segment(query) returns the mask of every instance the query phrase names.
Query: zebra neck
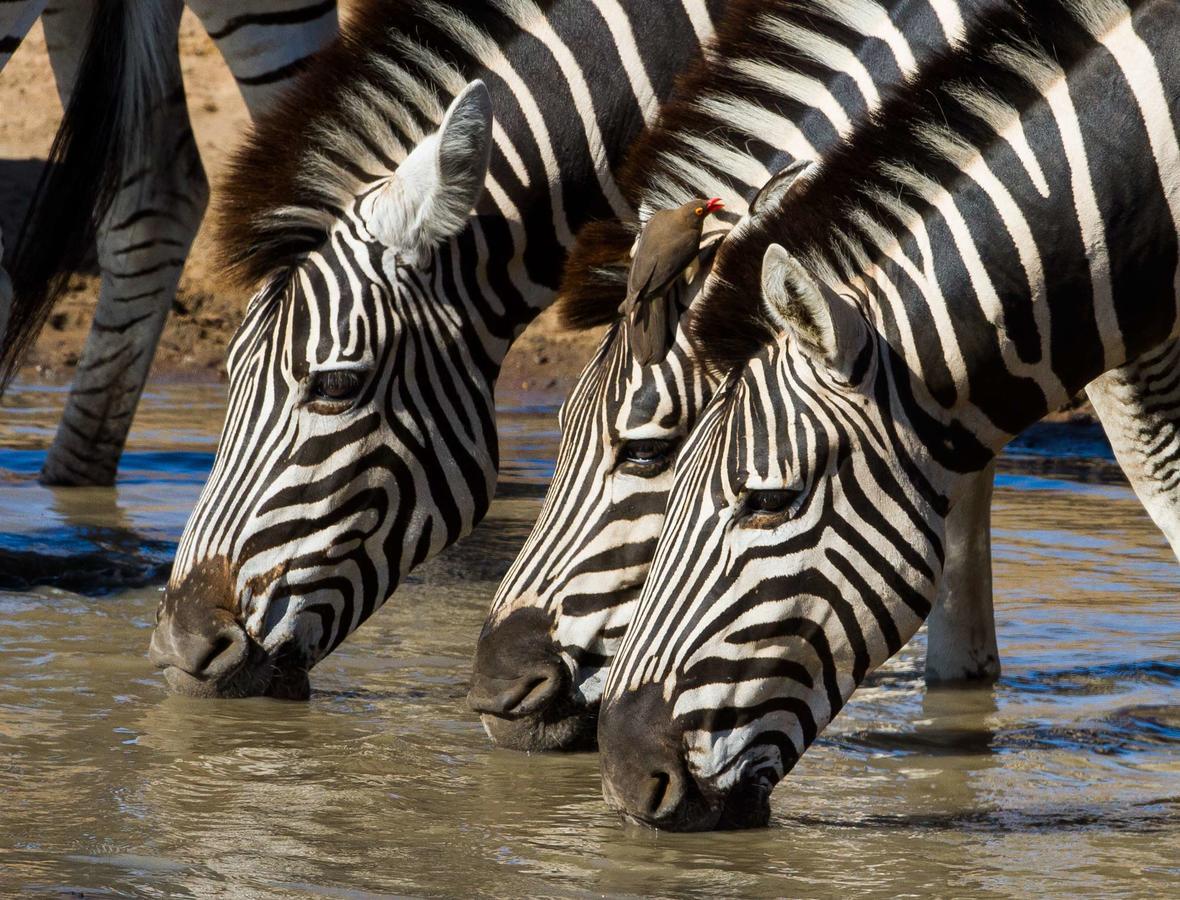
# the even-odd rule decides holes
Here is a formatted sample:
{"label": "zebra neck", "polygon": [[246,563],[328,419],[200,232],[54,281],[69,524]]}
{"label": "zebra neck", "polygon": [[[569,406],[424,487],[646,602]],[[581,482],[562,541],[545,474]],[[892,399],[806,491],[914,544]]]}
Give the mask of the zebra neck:
{"label": "zebra neck", "polygon": [[[503,42],[502,57],[483,60],[483,70],[471,73],[489,82],[496,112],[497,140],[487,184],[471,229],[472,275],[484,288],[475,329],[488,336],[500,360],[514,338],[555,299],[567,255],[580,228],[592,220],[634,217],[615,177],[629,148],[672,89],[675,77],[699,54],[701,44],[713,34],[712,12],[704,0],[656,0],[622,8],[614,3],[578,3],[561,0],[527,12],[524,4],[500,4],[527,38]],[[657,25],[662,30],[658,48],[641,38]],[[536,41],[544,45],[546,53],[536,53]]]}
{"label": "zebra neck", "polygon": [[1011,438],[1067,402],[1100,374],[1135,359],[1177,332],[1178,241],[1180,211],[1180,145],[1172,112],[1180,95],[1180,38],[1163,26],[1163,12],[1146,3],[1141,10],[1100,31],[1093,50],[1067,70],[1052,70],[1044,60],[1026,60],[1046,69],[1029,75],[1042,97],[996,132],[998,139],[977,143],[931,126],[922,138],[957,174],[936,180],[914,166],[894,165],[889,171],[898,191],[874,194],[878,215],[855,220],[867,245],[878,247],[862,278],[840,280],[860,293],[887,342],[907,415],[930,428],[924,439],[951,469],[999,451]]}

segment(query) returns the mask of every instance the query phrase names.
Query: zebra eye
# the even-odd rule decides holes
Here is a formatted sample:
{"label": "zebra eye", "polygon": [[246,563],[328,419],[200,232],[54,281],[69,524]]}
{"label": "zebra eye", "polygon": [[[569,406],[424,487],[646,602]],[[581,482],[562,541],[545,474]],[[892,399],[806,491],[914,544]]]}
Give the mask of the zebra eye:
{"label": "zebra eye", "polygon": [[359,372],[351,370],[327,370],[312,374],[308,386],[308,398],[312,403],[319,402],[333,404],[340,404],[355,400],[360,393],[363,386],[363,380]]}
{"label": "zebra eye", "polygon": [[677,441],[669,439],[643,439],[623,442],[619,448],[617,458],[617,468],[627,473],[648,477],[665,471],[672,461]]}
{"label": "zebra eye", "polygon": [[793,510],[802,492],[798,490],[782,489],[750,490],[743,495],[741,503],[740,514],[742,518],[751,520],[753,524],[763,524],[768,525],[777,524],[786,519]]}

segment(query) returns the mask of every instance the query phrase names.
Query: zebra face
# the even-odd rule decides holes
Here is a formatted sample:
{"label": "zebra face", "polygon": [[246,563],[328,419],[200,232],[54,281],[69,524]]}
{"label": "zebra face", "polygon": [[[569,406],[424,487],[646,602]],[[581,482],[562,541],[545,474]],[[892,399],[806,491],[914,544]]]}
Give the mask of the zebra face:
{"label": "zebra face", "polygon": [[468,532],[486,512],[493,491],[497,453],[491,378],[454,348],[479,345],[475,322],[462,302],[450,302],[460,237],[483,183],[490,143],[490,99],[477,82],[455,100],[439,132],[418,146],[391,175],[372,181],[338,216],[322,245],[258,294],[230,348],[228,412],[213,471],[185,531],[152,641],[151,655],[175,690],[201,696],[273,695],[303,698],[308,692],[307,671],[369,617],[411,568]]}
{"label": "zebra face", "polygon": [[539,519],[496,595],[477,648],[469,700],[496,744],[522,750],[570,750],[594,745],[597,710],[607,669],[631,616],[655,548],[679,446],[712,391],[713,383],[695,362],[675,302],[674,340],[662,362],[642,367],[634,358],[623,322],[611,327],[560,412],[561,443],[554,475]]}
{"label": "zebra face", "polygon": [[945,509],[916,486],[915,469],[927,466],[916,439],[897,412],[892,353],[853,305],[816,288],[801,270],[770,254],[763,278],[772,277],[779,302],[768,305],[781,335],[729,379],[704,412],[681,454],[653,567],[608,679],[598,726],[606,799],[628,817],[663,828],[694,830],[764,824],[769,816],[769,794],[871,670],[899,649],[928,614],[941,572]]}

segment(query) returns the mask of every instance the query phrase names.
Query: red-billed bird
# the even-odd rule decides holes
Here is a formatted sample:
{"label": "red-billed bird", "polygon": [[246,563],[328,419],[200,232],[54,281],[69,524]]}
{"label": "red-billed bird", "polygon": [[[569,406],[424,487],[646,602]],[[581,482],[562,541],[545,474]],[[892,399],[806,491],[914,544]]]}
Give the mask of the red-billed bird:
{"label": "red-billed bird", "polygon": [[676,208],[657,211],[650,218],[640,235],[633,250],[626,297],[620,308],[627,320],[630,347],[640,365],[648,365],[664,356],[667,350],[668,312],[665,295],[678,277],[688,269],[698,255],[704,220],[710,214],[723,208],[722,200],[696,198]]}

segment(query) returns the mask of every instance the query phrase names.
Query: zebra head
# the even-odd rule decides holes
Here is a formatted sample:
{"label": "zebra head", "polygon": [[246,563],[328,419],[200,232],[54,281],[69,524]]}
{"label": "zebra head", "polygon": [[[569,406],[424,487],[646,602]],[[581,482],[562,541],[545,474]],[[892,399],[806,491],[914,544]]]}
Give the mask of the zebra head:
{"label": "zebra head", "polygon": [[[770,793],[869,672],[904,645],[929,612],[941,571],[947,502],[929,481],[921,444],[898,411],[898,384],[908,376],[857,304],[819,284],[793,256],[772,245],[763,262],[759,348],[714,396],[681,452],[653,567],[607,680],[598,726],[607,801],[632,819],[666,828],[690,830],[765,824]],[[699,340],[733,344],[732,310],[710,309],[708,295],[689,326]]]}
{"label": "zebra head", "polygon": [[[462,241],[471,239],[468,218],[483,189],[492,143],[491,97],[477,80],[458,93],[438,125],[394,166],[377,148],[340,134],[348,167],[325,161],[323,173],[350,187],[316,223],[321,239],[256,295],[229,350],[229,403],[214,468],[183,536],[152,639],[151,655],[175,691],[197,695],[307,695],[307,670],[343,640],[386,599],[411,567],[471,530],[487,509],[494,486],[497,451],[490,376],[463,348],[482,345],[455,260]],[[315,215],[315,210],[278,211],[277,216]]]}
{"label": "zebra head", "polygon": [[625,320],[613,323],[559,413],[561,441],[554,474],[541,514],[515,562],[498,589],[476,650],[470,701],[496,744],[522,750],[575,749],[591,745],[605,673],[631,616],[655,549],[678,448],[716,384],[697,362],[684,328],[685,311],[700,286],[700,278],[690,286],[677,285],[667,303],[671,311],[661,360],[641,366],[632,351]]}
{"label": "zebra head", "polygon": [[730,185],[715,184],[728,209],[707,227],[692,281],[677,282],[667,299],[667,344],[655,362],[641,366],[632,351],[628,324],[615,314],[625,293],[627,271],[619,266],[635,236],[619,222],[598,223],[583,230],[567,267],[561,307],[566,324],[577,327],[611,324],[560,413],[561,446],[543,510],[512,568],[500,585],[477,646],[469,701],[497,745],[524,750],[569,750],[591,745],[605,676],[624,631],[630,621],[662,527],[675,456],[719,382],[687,337],[688,314],[705,283],[717,249],[731,230],[741,231],[778,203],[811,163],[789,159],[750,201]]}

